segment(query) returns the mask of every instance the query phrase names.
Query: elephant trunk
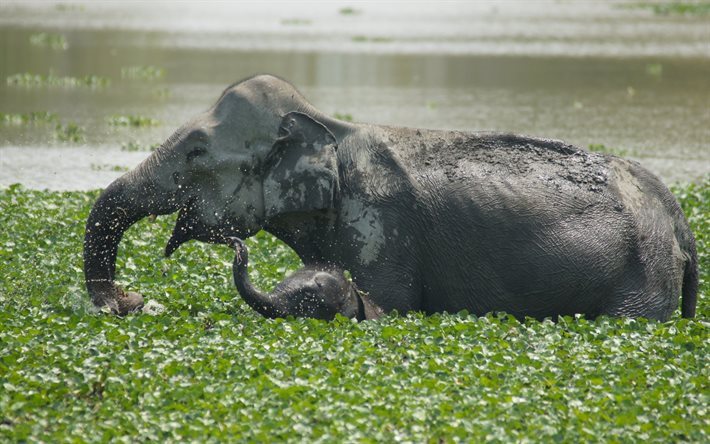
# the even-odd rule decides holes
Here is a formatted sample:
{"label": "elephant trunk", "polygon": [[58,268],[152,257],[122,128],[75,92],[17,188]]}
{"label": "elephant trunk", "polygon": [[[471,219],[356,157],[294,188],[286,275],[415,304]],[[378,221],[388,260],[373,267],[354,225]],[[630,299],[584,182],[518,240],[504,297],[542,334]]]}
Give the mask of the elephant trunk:
{"label": "elephant trunk", "polygon": [[250,307],[265,317],[272,318],[285,317],[288,313],[282,308],[278,307],[277,301],[269,295],[255,288],[251,282],[248,273],[248,249],[241,239],[235,238],[231,238],[229,244],[235,248],[236,254],[233,264],[233,275],[235,284],[239,293]]}
{"label": "elephant trunk", "polygon": [[118,247],[124,232],[137,221],[151,214],[167,214],[177,210],[177,203],[163,193],[158,193],[153,182],[145,179],[141,171],[147,166],[141,165],[138,169],[126,174],[109,185],[95,203],[87,220],[83,252],[85,281],[88,292],[94,304],[98,306],[107,306],[115,313],[122,315],[140,308],[142,304],[142,297],[136,293],[127,293],[114,283],[115,265]]}

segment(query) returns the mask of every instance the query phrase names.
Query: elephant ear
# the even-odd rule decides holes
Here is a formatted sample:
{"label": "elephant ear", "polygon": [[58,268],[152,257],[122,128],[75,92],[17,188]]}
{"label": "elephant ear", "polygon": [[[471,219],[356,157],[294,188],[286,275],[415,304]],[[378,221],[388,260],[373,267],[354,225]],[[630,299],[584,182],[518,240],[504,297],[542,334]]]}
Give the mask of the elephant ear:
{"label": "elephant ear", "polygon": [[337,144],[335,136],[322,124],[304,113],[291,112],[283,117],[279,130],[279,137],[274,144],[268,159],[263,187],[266,218],[289,212],[302,212],[332,208],[339,190],[339,176],[336,156]]}

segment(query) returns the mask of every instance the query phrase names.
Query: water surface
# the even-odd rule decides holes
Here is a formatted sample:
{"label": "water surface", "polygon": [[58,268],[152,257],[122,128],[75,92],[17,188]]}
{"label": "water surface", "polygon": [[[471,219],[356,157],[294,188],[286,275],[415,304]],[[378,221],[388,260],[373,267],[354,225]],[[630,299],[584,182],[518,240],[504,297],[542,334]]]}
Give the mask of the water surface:
{"label": "water surface", "polygon": [[[0,124],[0,187],[19,182],[30,187],[56,189],[90,189],[102,187],[147,156],[149,151],[127,151],[120,148],[130,142],[144,147],[161,142],[191,116],[209,107],[229,83],[257,73],[274,73],[292,82],[323,112],[350,116],[357,121],[432,128],[508,131],[564,140],[583,147],[599,143],[637,159],[668,182],[694,180],[710,171],[710,21],[702,17],[655,17],[650,11],[618,8],[618,2],[517,2],[357,3],[353,14],[343,12],[348,3],[166,3],[84,2],[68,4],[6,2],[0,5],[0,113],[54,112],[63,125],[73,121],[84,129],[84,141],[77,144],[56,141],[55,123],[26,125]],[[106,88],[24,87],[6,84],[7,77],[24,72],[58,76],[105,76],[112,81]],[[158,120],[161,125],[144,128],[115,127],[108,123],[113,115],[140,115]],[[154,80],[122,78],[122,69],[134,66],[154,66],[164,70],[164,77]],[[67,50],[31,45],[31,36],[41,32],[65,36]]]}

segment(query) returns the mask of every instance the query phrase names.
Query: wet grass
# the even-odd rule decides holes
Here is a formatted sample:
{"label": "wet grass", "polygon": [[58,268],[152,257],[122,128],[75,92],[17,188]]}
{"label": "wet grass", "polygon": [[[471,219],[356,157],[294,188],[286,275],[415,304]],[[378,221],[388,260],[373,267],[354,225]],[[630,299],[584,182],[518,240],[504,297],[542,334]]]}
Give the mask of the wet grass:
{"label": "wet grass", "polygon": [[52,87],[75,88],[79,87],[94,88],[104,88],[110,86],[111,82],[110,78],[93,75],[87,75],[83,77],[63,76],[58,76],[51,72],[47,75],[35,74],[25,72],[11,75],[6,78],[6,83],[11,86],[30,88],[45,87]]}
{"label": "wet grass", "polygon": [[[387,316],[381,320],[357,324],[341,318],[331,323],[304,319],[266,320],[243,304],[231,281],[232,252],[226,247],[189,242],[168,259],[162,258],[162,249],[169,237],[175,217],[142,220],[126,233],[119,252],[118,281],[167,307],[160,316],[132,315],[122,319],[93,312],[82,284],[82,242],[86,217],[98,192],[36,192],[16,186],[0,190],[0,372],[0,442],[104,441],[297,442],[495,442],[707,442],[710,387],[708,239],[710,235],[710,176],[700,184],[673,188],[696,233],[701,261],[701,293],[696,320],[674,318],[667,323],[624,319],[561,319],[557,322],[519,321],[500,314],[477,318],[466,314]],[[272,237],[262,233],[248,240],[253,264],[251,275],[257,286],[267,289],[300,264],[294,253]]]}
{"label": "wet grass", "polygon": [[112,126],[125,127],[133,127],[135,128],[157,126],[161,123],[157,120],[149,117],[137,115],[113,115],[107,119],[108,123]]}

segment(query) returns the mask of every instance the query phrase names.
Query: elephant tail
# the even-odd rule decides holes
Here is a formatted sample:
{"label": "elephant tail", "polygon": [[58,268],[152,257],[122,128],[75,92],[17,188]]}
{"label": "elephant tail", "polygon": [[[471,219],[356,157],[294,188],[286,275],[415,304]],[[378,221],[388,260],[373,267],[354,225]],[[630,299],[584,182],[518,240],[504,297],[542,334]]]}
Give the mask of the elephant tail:
{"label": "elephant tail", "polygon": [[689,258],[685,265],[683,280],[681,313],[683,318],[692,318],[695,316],[696,310],[698,286],[698,261],[696,248],[694,239],[691,239],[687,253]]}

